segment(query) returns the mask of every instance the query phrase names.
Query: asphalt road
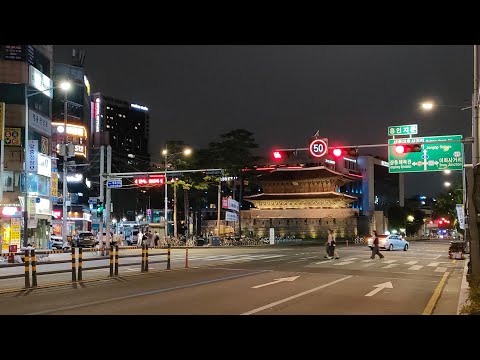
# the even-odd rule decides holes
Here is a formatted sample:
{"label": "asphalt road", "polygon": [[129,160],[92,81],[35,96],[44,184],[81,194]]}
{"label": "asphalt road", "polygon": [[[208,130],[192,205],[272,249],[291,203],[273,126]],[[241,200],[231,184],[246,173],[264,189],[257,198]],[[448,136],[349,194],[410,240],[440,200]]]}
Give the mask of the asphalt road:
{"label": "asphalt road", "polygon": [[[149,273],[140,273],[140,258],[120,259],[119,278],[108,278],[109,269],[84,271],[84,282],[73,284],[68,283],[42,287],[43,283],[70,280],[70,274],[46,275],[43,282],[39,276],[39,288],[26,290],[7,291],[0,295],[0,314],[239,314],[249,315],[324,314],[334,315],[345,314],[365,314],[370,315],[393,314],[432,314],[438,301],[442,298],[446,283],[454,276],[462,276],[464,269],[464,261],[448,259],[448,241],[411,241],[409,251],[383,251],[385,259],[370,260],[370,250],[365,246],[339,247],[340,260],[325,260],[325,246],[278,246],[254,248],[199,248],[189,250],[189,267],[185,269],[185,249],[172,249],[171,270],[165,270],[165,262],[150,265]],[[448,297],[458,301],[460,286],[453,282],[448,286]],[[108,264],[108,259],[85,262],[84,267]],[[16,281],[22,283],[23,279],[0,280],[0,289],[7,289],[6,283]],[[443,313],[456,314],[456,307],[442,306]],[[149,260],[167,260],[165,255],[154,256],[150,253]],[[68,268],[69,264],[49,264],[48,268]],[[57,258],[69,256],[61,253]],[[130,254],[140,250],[128,250]],[[165,250],[153,250],[163,254]],[[2,267],[0,274],[5,274]]]}

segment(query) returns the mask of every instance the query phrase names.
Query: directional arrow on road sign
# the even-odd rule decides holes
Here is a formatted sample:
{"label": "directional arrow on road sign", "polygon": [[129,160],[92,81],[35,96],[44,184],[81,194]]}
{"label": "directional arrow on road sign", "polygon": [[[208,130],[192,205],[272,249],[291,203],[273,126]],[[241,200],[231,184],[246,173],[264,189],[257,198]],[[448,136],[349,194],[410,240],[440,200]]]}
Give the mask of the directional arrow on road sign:
{"label": "directional arrow on road sign", "polygon": [[383,289],[388,288],[393,288],[391,281],[380,284],[379,284],[372,286],[377,288],[373,290],[364,296],[372,296],[379,292]]}
{"label": "directional arrow on road sign", "polygon": [[254,288],[259,288],[270,285],[276,284],[281,282],[288,281],[290,282],[295,280],[300,277],[298,276],[293,276],[295,277],[291,277],[275,279],[274,281],[267,283],[251,287]]}

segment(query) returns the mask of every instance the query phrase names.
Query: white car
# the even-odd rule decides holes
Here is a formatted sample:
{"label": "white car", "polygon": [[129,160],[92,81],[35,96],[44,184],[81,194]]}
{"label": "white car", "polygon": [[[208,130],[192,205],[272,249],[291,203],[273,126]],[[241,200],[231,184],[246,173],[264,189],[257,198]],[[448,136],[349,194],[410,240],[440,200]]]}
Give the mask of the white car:
{"label": "white car", "polygon": [[[381,249],[392,250],[402,250],[407,251],[409,247],[409,242],[405,240],[399,235],[395,235],[378,235],[379,241],[379,246]],[[368,247],[373,250],[373,238],[369,236],[368,241]]]}

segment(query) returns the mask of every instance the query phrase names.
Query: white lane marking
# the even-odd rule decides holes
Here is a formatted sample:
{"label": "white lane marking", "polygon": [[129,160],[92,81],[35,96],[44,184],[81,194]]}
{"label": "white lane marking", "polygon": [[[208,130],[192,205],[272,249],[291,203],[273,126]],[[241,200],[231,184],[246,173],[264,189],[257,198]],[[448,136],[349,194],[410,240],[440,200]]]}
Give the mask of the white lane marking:
{"label": "white lane marking", "polygon": [[383,261],[383,263],[390,264],[391,264],[397,261],[398,260],[385,260],[387,261]]}
{"label": "white lane marking", "polygon": [[238,278],[254,275],[266,272],[266,270],[258,270],[260,271],[251,272],[243,274],[228,276],[220,278],[213,279],[190,284],[161,289],[143,292],[129,295],[111,298],[103,300],[99,300],[80,304],[61,307],[53,308],[36,312],[30,313],[27,315],[32,315],[45,314],[59,311],[85,307],[123,300],[133,298],[144,296],[152,295],[164,292],[192,287],[200,285],[208,284]]}
{"label": "white lane marking", "polygon": [[344,277],[326,284],[320,286],[303,292],[283,299],[277,301],[266,305],[252,310],[244,313],[241,315],[250,315],[267,309],[271,308],[275,306],[291,300],[308,294],[327,287],[348,279],[354,276],[350,275],[345,277]]}
{"label": "white lane marking", "polygon": [[367,259],[365,260],[360,261],[362,262],[372,262],[375,260],[371,259]]}
{"label": "white lane marking", "polygon": [[353,261],[344,261],[339,263],[335,263],[332,265],[335,265],[340,266],[350,264],[355,262]]}
{"label": "white lane marking", "polygon": [[342,260],[344,261],[351,261],[359,259],[354,257],[352,258],[346,258]]}
{"label": "white lane marking", "polygon": [[325,260],[318,262],[314,263],[317,264],[321,264],[333,262],[333,259],[325,259]]}
{"label": "white lane marking", "polygon": [[400,265],[398,264],[389,264],[389,265],[382,267],[385,268],[392,268]]}
{"label": "white lane marking", "polygon": [[444,272],[448,269],[445,267],[438,267],[433,271],[438,272]]}
{"label": "white lane marking", "polygon": [[424,266],[422,265],[414,265],[410,267],[409,270],[418,270],[422,268]]}
{"label": "white lane marking", "polygon": [[411,261],[404,263],[407,265],[413,265],[419,262],[417,261]]}
{"label": "white lane marking", "polygon": [[437,267],[440,263],[438,262],[431,262],[433,263],[429,263],[427,266]]}
{"label": "white lane marking", "polygon": [[287,282],[285,281],[291,282],[295,280],[301,276],[294,276],[292,277],[282,278],[274,279],[274,281],[258,285],[251,287],[255,289],[271,285],[276,284],[282,282]]}

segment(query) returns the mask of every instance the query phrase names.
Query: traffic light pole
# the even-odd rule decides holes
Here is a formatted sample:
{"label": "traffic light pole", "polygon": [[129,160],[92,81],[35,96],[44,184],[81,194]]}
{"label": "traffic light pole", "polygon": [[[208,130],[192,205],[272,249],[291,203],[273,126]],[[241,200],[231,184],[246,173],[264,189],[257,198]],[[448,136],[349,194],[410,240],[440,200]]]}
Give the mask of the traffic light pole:
{"label": "traffic light pole", "polygon": [[[111,198],[111,188],[107,187],[106,192],[106,203],[105,207],[106,213],[105,217],[106,227],[106,245],[107,249],[110,249],[110,220]],[[112,158],[111,160],[112,154],[112,149],[110,145],[108,145],[107,148],[107,173],[111,173]],[[103,234],[103,229],[102,232]]]}

